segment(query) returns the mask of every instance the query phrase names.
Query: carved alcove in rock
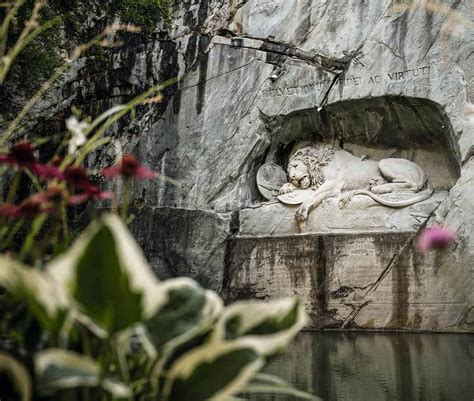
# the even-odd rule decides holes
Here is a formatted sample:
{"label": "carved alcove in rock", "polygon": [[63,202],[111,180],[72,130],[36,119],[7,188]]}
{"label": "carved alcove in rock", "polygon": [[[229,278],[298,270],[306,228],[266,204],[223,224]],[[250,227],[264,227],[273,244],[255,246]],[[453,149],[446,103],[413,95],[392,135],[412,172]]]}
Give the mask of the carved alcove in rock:
{"label": "carved alcove in rock", "polygon": [[[367,199],[355,199],[345,208],[339,209],[337,199],[331,199],[311,212],[305,232],[323,232],[398,231],[410,231],[417,228],[446,196],[459,177],[460,158],[451,124],[439,105],[426,99],[399,97],[380,97],[333,103],[319,111],[312,109],[299,110],[288,115],[269,118],[266,123],[272,141],[265,162],[271,162],[281,165],[286,171],[288,159],[293,149],[315,142],[323,142],[345,150],[364,160],[379,160],[389,158],[401,158],[413,161],[423,169],[435,194],[427,201],[405,208],[395,209],[383,207]],[[282,235],[300,233],[294,217],[296,208],[292,208],[275,201],[255,209],[244,209],[240,214],[240,235]]]}
{"label": "carved alcove in rock", "polygon": [[[334,103],[319,111],[313,109],[299,110],[288,115],[268,118],[265,123],[273,138],[266,161],[284,165],[294,146],[312,142],[323,142],[345,150],[362,159],[379,160],[392,157],[411,160],[423,168],[435,193],[426,200],[403,208],[391,208],[380,205],[366,197],[355,197],[347,207],[340,209],[337,198],[329,198],[309,214],[305,233],[301,233],[295,218],[296,207],[290,207],[275,200],[263,203],[257,207],[241,210],[239,214],[239,231],[229,245],[225,289],[228,300],[252,297],[267,299],[285,296],[300,296],[306,303],[313,328],[332,328],[449,330],[466,308],[463,292],[458,291],[459,284],[466,280],[465,270],[450,271],[448,276],[438,273],[443,255],[421,255],[414,246],[416,234],[444,199],[459,177],[459,154],[450,122],[438,105],[426,99],[391,97],[382,97]],[[446,285],[447,280],[458,284]]]}

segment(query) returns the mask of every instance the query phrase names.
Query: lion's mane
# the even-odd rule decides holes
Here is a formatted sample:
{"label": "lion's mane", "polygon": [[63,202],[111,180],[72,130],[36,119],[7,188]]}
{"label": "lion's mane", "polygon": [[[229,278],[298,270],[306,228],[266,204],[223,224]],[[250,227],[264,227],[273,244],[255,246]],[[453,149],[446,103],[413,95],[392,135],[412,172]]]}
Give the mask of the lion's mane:
{"label": "lion's mane", "polygon": [[315,145],[307,146],[295,152],[290,158],[289,162],[290,164],[294,161],[300,161],[304,163],[308,170],[312,187],[318,187],[324,183],[325,179],[322,168],[330,163],[334,156],[335,151],[332,146],[324,144],[317,144]]}

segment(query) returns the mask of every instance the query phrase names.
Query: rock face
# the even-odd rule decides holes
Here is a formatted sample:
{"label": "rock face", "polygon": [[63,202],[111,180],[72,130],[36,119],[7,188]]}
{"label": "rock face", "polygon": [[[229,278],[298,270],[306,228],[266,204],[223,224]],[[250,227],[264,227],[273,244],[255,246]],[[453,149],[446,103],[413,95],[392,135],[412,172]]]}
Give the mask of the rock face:
{"label": "rock face", "polygon": [[[473,46],[474,40],[469,3],[457,0],[419,2],[415,1],[241,0],[176,1],[174,29],[169,34],[159,33],[153,41],[116,50],[105,78],[87,79],[90,60],[78,66],[76,76],[63,95],[68,99],[55,108],[89,99],[90,111],[99,106],[114,104],[150,85],[180,75],[180,83],[166,91],[166,102],[139,113],[138,118],[122,128],[119,140],[126,151],[133,151],[144,163],[181,183],[174,186],[164,181],[140,184],[134,190],[142,205],[134,228],[161,277],[189,274],[231,298],[253,296],[266,297],[300,294],[308,301],[314,327],[375,328],[452,331],[474,330],[474,297],[472,289],[474,198],[473,181],[474,118],[470,101],[474,97]],[[322,141],[375,160],[390,157],[404,157],[419,164],[438,193],[426,202],[400,211],[375,206],[364,212],[331,212],[331,203],[311,214],[308,235],[298,235],[292,217],[295,211],[273,203],[264,203],[254,180],[260,166],[271,161],[284,167],[294,143],[300,141]],[[455,250],[441,257],[420,258],[411,245],[415,234],[423,224],[444,224],[457,231],[460,240]],[[282,284],[275,275],[277,270],[291,278]],[[378,287],[362,297],[360,292],[376,283]],[[263,291],[249,284],[264,279]]]}
{"label": "rock face", "polygon": [[[435,330],[445,329],[451,325],[453,317],[465,315],[466,295],[470,293],[469,280],[471,273],[470,267],[450,266],[448,276],[437,271],[445,256],[433,254],[426,256],[420,255],[413,245],[414,233],[383,234],[379,233],[360,234],[329,234],[323,235],[309,234],[279,237],[238,237],[233,240],[230,250],[229,273],[225,290],[226,298],[230,301],[251,296],[260,299],[298,296],[306,303],[311,319],[310,328],[319,329],[378,329]],[[458,323],[458,329],[469,329],[467,322],[462,319]]]}

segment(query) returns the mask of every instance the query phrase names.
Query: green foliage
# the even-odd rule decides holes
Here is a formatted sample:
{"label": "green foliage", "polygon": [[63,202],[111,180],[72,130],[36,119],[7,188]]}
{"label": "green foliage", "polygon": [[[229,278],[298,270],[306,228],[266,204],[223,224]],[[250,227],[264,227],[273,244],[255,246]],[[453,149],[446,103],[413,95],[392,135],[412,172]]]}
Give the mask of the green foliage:
{"label": "green foliage", "polygon": [[52,278],[35,269],[31,269],[8,257],[1,257],[0,284],[8,290],[17,299],[26,304],[30,312],[42,326],[47,331],[57,334],[61,329],[65,321],[67,305],[66,295],[62,289],[58,287]]}
{"label": "green foliage", "polygon": [[155,278],[140,249],[118,216],[109,215],[91,225],[87,232],[64,254],[47,264],[43,272],[19,264],[10,258],[0,256],[0,283],[19,299],[24,301],[43,328],[47,341],[46,349],[37,353],[34,358],[37,392],[56,395],[93,388],[96,400],[108,400],[110,393],[115,398],[143,399],[150,396],[163,401],[196,401],[229,399],[241,392],[277,391],[315,400],[313,396],[299,392],[278,381],[249,384],[264,365],[267,358],[286,347],[305,323],[304,309],[298,301],[289,299],[268,303],[254,301],[237,303],[225,308],[217,294],[203,289],[191,279],[181,278],[160,282]]}
{"label": "green foliage", "polygon": [[[38,89],[41,83],[49,77],[55,69],[63,63],[58,53],[58,46],[50,40],[35,41],[28,45],[18,57],[17,62],[12,69],[12,79],[16,82],[20,83],[29,91],[33,91]],[[53,37],[55,36],[53,32]]]}
{"label": "green foliage", "polygon": [[35,359],[36,375],[39,386],[39,391],[44,394],[55,393],[58,389],[74,389],[88,387],[100,387],[115,396],[121,398],[125,397],[129,398],[132,394],[129,388],[124,384],[115,380],[105,378],[101,378],[101,371],[100,364],[88,357],[73,352],[60,349],[50,349],[37,354]]}
{"label": "green foliage", "polygon": [[235,394],[264,364],[263,359],[256,350],[237,343],[225,343],[219,346],[207,345],[196,349],[183,356],[172,368],[164,389],[164,400],[174,400],[184,401],[207,400],[214,397],[218,399]]}
{"label": "green foliage", "polygon": [[[105,23],[113,23],[117,16],[124,22],[142,26],[145,33],[151,31],[158,23],[166,28],[171,26],[173,0],[111,0],[99,5],[93,0],[50,0],[42,7],[38,24],[42,25],[51,23],[50,27],[28,44],[17,57],[4,86],[0,85],[0,94],[6,101],[0,104],[0,113],[7,117],[11,114],[17,112],[19,105],[13,102],[13,94],[28,98],[51,76],[56,69],[64,63],[61,52],[70,52],[75,46],[88,42],[104,28],[103,24],[99,23],[91,29],[87,22],[92,15],[100,13],[106,16]],[[35,0],[26,0],[17,12],[9,30],[6,45],[7,49],[13,47],[21,35],[22,31],[31,18]],[[104,49],[95,48],[96,54],[104,59]],[[0,20],[5,12],[0,9]],[[0,50],[2,40],[0,36]]]}
{"label": "green foliage", "polygon": [[[73,266],[76,270],[69,283],[73,297],[80,309],[109,333],[115,333],[142,319],[141,294],[131,288],[131,284],[123,270],[114,247],[114,238],[107,226],[104,226],[94,234],[77,261]],[[89,288],[95,288],[92,293]],[[97,267],[91,270],[91,266]]]}
{"label": "green foliage", "polygon": [[27,401],[31,399],[32,389],[31,379],[29,374],[25,367],[8,355],[0,353],[0,388],[2,391],[0,395],[6,400],[11,399],[17,399],[20,401]]}
{"label": "green foliage", "polygon": [[142,25],[146,28],[150,28],[160,20],[164,21],[169,26],[172,18],[171,9],[174,0],[116,0],[112,2],[112,8],[116,11],[117,15],[126,21],[141,25]]}

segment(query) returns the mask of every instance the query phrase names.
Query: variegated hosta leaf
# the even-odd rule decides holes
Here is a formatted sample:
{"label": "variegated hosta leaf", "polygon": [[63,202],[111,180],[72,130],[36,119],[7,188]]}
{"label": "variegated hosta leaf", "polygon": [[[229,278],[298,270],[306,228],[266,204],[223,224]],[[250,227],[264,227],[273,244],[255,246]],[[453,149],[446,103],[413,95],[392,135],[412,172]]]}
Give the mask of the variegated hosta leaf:
{"label": "variegated hosta leaf", "polygon": [[25,303],[30,311],[46,331],[55,333],[59,333],[65,321],[69,304],[67,295],[61,286],[46,273],[34,268],[29,268],[14,260],[8,257],[0,256],[0,286],[4,287],[17,299]]}
{"label": "variegated hosta leaf", "polygon": [[146,261],[140,248],[125,226],[121,219],[114,215],[108,215],[98,223],[94,223],[69,251],[52,262],[47,267],[47,271],[59,282],[67,287],[79,310],[111,335],[131,326],[135,323],[150,318],[165,299],[165,295],[157,289],[158,282]]}
{"label": "variegated hosta leaf", "polygon": [[167,295],[167,301],[152,319],[146,323],[146,337],[150,339],[148,342],[160,347],[159,358],[153,369],[152,380],[155,390],[159,389],[163,373],[174,361],[187,352],[203,343],[223,310],[223,302],[216,293],[203,289],[195,281],[185,278],[168,280],[160,286]]}
{"label": "variegated hosta leaf", "polygon": [[[0,376],[6,375],[5,379],[8,379],[8,385],[12,388],[10,389],[22,397],[18,401],[31,401],[32,389],[30,375],[23,365],[10,356],[2,353],[0,353]],[[0,400],[5,394],[7,388],[1,386],[0,391]]]}
{"label": "variegated hosta leaf", "polygon": [[273,300],[271,303],[259,301],[245,301],[237,302],[227,307],[216,325],[211,337],[212,342],[228,341],[239,338],[246,343],[258,349],[261,354],[266,356],[274,354],[284,349],[287,345],[305,325],[306,319],[306,314],[303,305],[296,299]]}
{"label": "variegated hosta leaf", "polygon": [[35,357],[35,367],[36,375],[40,389],[44,392],[54,392],[59,390],[82,387],[95,387],[99,385],[100,371],[99,363],[89,358],[73,352],[60,349],[51,349],[38,353]]}
{"label": "variegated hosta leaf", "polygon": [[50,349],[39,353],[35,357],[35,368],[37,380],[40,391],[47,394],[51,394],[61,390],[88,387],[97,387],[101,386],[107,391],[117,397],[130,397],[131,393],[130,389],[122,383],[111,379],[107,379],[102,380],[100,366],[98,362],[90,358],[70,351],[59,349]]}
{"label": "variegated hosta leaf", "polygon": [[255,349],[242,343],[238,340],[233,342],[207,344],[188,352],[175,362],[168,372],[162,395],[163,401],[202,401],[206,400],[215,401],[221,400],[231,396],[241,391],[255,373],[259,371],[264,365],[264,360]]}
{"label": "variegated hosta leaf", "polygon": [[153,317],[146,322],[145,326],[154,345],[158,348],[171,341],[178,342],[181,335],[188,333],[202,321],[208,320],[210,324],[215,321],[221,312],[223,307],[222,300],[212,291],[205,290],[194,281],[187,278],[178,278],[163,282],[158,286],[158,290],[166,295],[166,300],[160,307]]}

